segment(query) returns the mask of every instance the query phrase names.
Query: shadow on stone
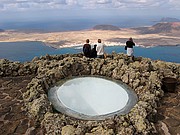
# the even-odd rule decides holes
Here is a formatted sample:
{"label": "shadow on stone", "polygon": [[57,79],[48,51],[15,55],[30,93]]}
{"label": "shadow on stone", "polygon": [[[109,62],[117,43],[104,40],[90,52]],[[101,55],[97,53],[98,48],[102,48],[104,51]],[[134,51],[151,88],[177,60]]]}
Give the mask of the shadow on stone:
{"label": "shadow on stone", "polygon": [[166,77],[164,79],[163,77],[162,84],[163,82],[162,89],[166,92],[174,92],[176,88],[177,83],[177,79],[176,78]]}

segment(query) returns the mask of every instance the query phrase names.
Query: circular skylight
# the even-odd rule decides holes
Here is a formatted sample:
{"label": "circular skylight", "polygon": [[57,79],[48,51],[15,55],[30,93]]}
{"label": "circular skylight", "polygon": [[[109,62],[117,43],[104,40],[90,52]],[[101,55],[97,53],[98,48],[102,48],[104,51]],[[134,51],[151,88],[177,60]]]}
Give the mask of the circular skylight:
{"label": "circular skylight", "polygon": [[76,118],[85,119],[104,119],[104,118],[112,116],[116,114],[124,114],[130,111],[130,107],[131,109],[137,101],[137,97],[136,96],[128,86],[124,84],[119,82],[97,77],[78,77],[70,80],[65,81],[64,83],[59,86],[56,86],[50,89],[49,94],[49,99],[57,110],[68,115],[72,116]]}

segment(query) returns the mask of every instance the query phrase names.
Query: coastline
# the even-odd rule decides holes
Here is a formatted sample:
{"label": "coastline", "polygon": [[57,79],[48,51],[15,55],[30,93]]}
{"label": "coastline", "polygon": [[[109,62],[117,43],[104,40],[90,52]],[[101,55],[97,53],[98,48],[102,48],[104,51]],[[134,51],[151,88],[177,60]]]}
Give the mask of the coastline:
{"label": "coastline", "polygon": [[[32,41],[26,40],[18,41],[20,40],[14,41],[14,40],[12,41],[0,41],[0,43],[6,43],[10,42],[8,43],[24,42],[40,42],[44,44],[44,45],[52,48],[55,49],[69,48],[76,47],[83,47],[84,44],[83,43],[79,44],[74,43],[70,44],[59,45],[58,43],[53,43],[53,44],[48,42],[40,41]],[[138,47],[147,48],[151,48],[159,46],[165,47],[166,46],[175,46],[173,47],[177,46],[180,46],[180,44],[168,45],[150,45],[148,46],[136,44],[135,46]],[[113,46],[125,46],[125,43],[109,42],[104,42],[104,45],[108,47]],[[92,46],[96,44],[97,43],[90,43],[91,45]]]}
{"label": "coastline", "polygon": [[[57,47],[57,45],[54,45],[49,43],[45,43],[43,42],[46,46],[51,47],[55,49],[67,48],[78,47],[83,47],[84,44],[74,44],[64,45]],[[168,46],[175,46],[173,47],[177,46],[180,46],[179,44],[175,45],[155,45],[147,46],[135,44],[137,45],[134,46],[138,47],[147,48],[151,48],[159,46],[163,47]],[[125,46],[125,42],[123,45],[123,43],[117,44],[119,43],[110,42],[112,43],[105,43],[107,42],[103,43],[106,44],[104,45],[108,47],[115,46]],[[90,45],[92,46],[96,44],[97,43],[91,43]]]}
{"label": "coastline", "polygon": [[[0,41],[0,43],[6,43],[10,42],[8,43],[23,42],[40,42],[44,44],[46,46],[50,47],[54,49],[68,48],[75,47],[80,47],[82,46],[83,48],[84,43],[74,43],[64,44],[52,43],[44,41],[30,40],[6,40],[4,41]],[[137,44],[134,46],[139,47],[146,48],[150,48],[160,46],[164,47],[167,46],[175,46],[173,47],[178,46],[176,47],[180,46],[180,44],[175,44],[167,45],[169,44],[163,45],[165,44],[161,45],[160,44],[156,45],[158,44],[154,45],[147,45]],[[125,41],[124,43],[120,42],[105,42],[107,41],[103,42],[105,46],[109,47],[112,46],[125,46]],[[92,42],[94,43],[90,43],[91,45],[92,46],[96,44],[96,42]]]}
{"label": "coastline", "polygon": [[103,43],[107,46],[124,46],[126,41],[131,37],[133,38],[137,46],[148,48],[150,47],[159,46],[174,46],[179,45],[180,41],[179,37],[172,34],[156,33],[158,34],[142,34],[140,33],[136,30],[128,28],[124,28],[118,31],[106,30],[85,30],[77,31],[59,32],[39,33],[26,33],[22,32],[10,31],[1,32],[0,35],[0,42],[26,42],[38,41],[42,42],[46,45],[56,49],[63,48],[75,47],[80,46],[84,44],[86,39],[89,38],[92,45],[97,43],[98,38],[102,39],[102,43]]}

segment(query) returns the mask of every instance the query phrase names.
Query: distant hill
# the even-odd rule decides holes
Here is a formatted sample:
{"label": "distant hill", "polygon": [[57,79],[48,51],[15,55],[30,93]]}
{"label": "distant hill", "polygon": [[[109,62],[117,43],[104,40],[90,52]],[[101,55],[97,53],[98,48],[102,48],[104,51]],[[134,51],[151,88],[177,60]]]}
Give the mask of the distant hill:
{"label": "distant hill", "polygon": [[180,20],[176,18],[166,17],[163,18],[159,21],[157,22],[180,22]]}
{"label": "distant hill", "polygon": [[169,33],[176,32],[180,31],[180,22],[168,22],[164,23],[158,23],[150,27],[144,27],[134,28],[137,30],[141,33],[144,34],[150,34],[165,33]]}
{"label": "distant hill", "polygon": [[4,32],[4,30],[2,29],[0,29],[0,32]]}
{"label": "distant hill", "polygon": [[93,27],[93,30],[112,30],[117,31],[115,30],[120,30],[120,28],[116,26],[110,25],[97,25]]}

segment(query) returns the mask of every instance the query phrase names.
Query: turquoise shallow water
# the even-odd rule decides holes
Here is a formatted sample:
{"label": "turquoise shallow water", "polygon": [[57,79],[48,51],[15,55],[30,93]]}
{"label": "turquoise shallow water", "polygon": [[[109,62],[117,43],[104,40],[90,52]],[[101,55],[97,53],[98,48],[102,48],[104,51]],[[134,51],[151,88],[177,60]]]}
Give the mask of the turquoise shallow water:
{"label": "turquoise shallow water", "polygon": [[[55,54],[65,54],[69,53],[70,54],[74,53],[78,53],[82,52],[82,49],[77,49],[77,47],[66,48],[60,49],[56,49],[46,46],[44,43],[40,42],[1,42],[0,45],[0,58],[5,58],[14,61],[18,61],[23,62],[30,61],[36,56],[40,57],[41,56],[48,54],[52,55]],[[161,60],[169,62],[173,62],[180,63],[180,46],[159,46],[150,48],[135,47],[134,50],[134,55],[136,56],[140,56],[150,58],[154,60]],[[111,54],[113,51],[117,53],[126,53],[126,52],[122,46],[113,46],[109,47],[106,47],[105,50],[107,53]]]}

